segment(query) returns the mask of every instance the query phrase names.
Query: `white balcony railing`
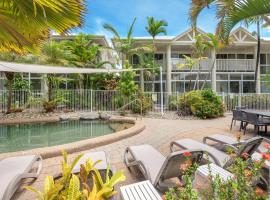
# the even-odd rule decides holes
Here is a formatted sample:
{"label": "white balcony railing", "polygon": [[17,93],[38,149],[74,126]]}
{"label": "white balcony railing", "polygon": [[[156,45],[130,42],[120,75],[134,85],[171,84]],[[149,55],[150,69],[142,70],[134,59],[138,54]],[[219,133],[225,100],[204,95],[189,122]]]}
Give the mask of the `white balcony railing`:
{"label": "white balcony railing", "polygon": [[[204,71],[207,70],[211,69],[212,65],[212,60],[210,59],[205,59],[200,61],[200,66],[197,62],[193,68],[193,70],[198,70],[199,68]],[[188,67],[181,67],[179,66],[186,64],[185,59],[172,59],[172,63],[174,71],[175,70],[189,70]]]}
{"label": "white balcony railing", "polygon": [[[216,62],[217,71],[254,71],[255,69],[255,59],[217,59]],[[212,68],[213,62],[211,59],[204,59],[206,60],[201,60],[200,65],[200,67],[198,63],[193,67],[194,72],[195,71],[199,69],[199,66],[202,71],[206,71]],[[180,68],[179,66],[186,63],[185,60],[186,59],[172,59],[172,63],[174,71],[175,70],[188,70],[188,67],[182,67]]]}
{"label": "white balcony railing", "polygon": [[255,59],[217,59],[216,61],[217,71],[254,71],[255,69]]}

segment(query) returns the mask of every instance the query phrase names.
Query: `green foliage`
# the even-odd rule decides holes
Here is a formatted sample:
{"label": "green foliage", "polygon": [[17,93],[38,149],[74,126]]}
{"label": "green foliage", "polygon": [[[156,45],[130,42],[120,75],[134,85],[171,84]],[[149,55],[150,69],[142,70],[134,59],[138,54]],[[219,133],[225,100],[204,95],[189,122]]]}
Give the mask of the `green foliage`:
{"label": "green foliage", "polygon": [[23,79],[22,75],[17,73],[14,76],[12,88],[14,89],[12,90],[22,90],[26,91],[30,90],[29,83],[27,80]]}
{"label": "green foliage", "polygon": [[64,41],[56,42],[58,41],[49,41],[43,45],[41,51],[41,56],[39,62],[43,64],[55,65],[59,65],[63,66],[64,65],[68,65],[68,60],[70,57],[71,56],[69,51],[66,48],[66,42]]}
{"label": "green foliage", "polygon": [[[77,67],[82,68],[104,68],[106,64],[111,66],[114,67],[114,64],[113,64],[108,61],[101,61],[101,53],[102,47],[99,45],[94,43],[92,39],[93,36],[80,33],[78,36],[76,36],[74,41],[70,41],[66,43],[66,50],[70,51],[70,56],[69,60],[71,64]],[[100,89],[104,89],[106,86],[106,82],[104,82],[104,80],[111,79],[115,79],[114,75],[100,73],[102,74],[77,74],[75,78],[80,80],[80,88],[85,87],[83,88]]]}
{"label": "green foliage", "polygon": [[155,38],[158,35],[162,33],[165,34],[167,34],[166,28],[164,28],[168,26],[168,25],[167,21],[163,20],[155,20],[154,17],[147,17],[147,21],[148,25],[149,26],[145,27],[146,31],[153,37],[151,38]]}
{"label": "green foliage", "polygon": [[203,119],[209,118],[213,118],[223,116],[224,112],[224,109],[223,104],[221,99],[216,93],[211,90],[207,89],[209,90],[195,90],[187,93],[179,97],[179,114],[187,115],[191,114]]}
{"label": "green foliage", "polygon": [[[72,170],[83,154],[78,155],[69,165],[68,160],[67,153],[63,151],[62,172],[62,177],[58,179],[54,180],[52,176],[47,176],[45,179],[44,187],[43,191],[39,191],[33,187],[27,186],[25,188],[30,191],[36,193],[38,200],[97,200],[104,200],[109,198],[116,194],[114,188],[116,184],[125,180],[125,177],[122,171],[117,172],[111,176],[110,176],[108,167],[106,175],[104,182],[99,171],[95,167],[97,163],[102,161],[98,161],[94,162],[89,158],[84,165],[82,163],[79,175],[71,174]],[[90,187],[89,180],[92,182]]]}
{"label": "green foliage", "polygon": [[133,113],[142,114],[144,115],[147,114],[148,111],[152,109],[153,105],[153,100],[152,102],[151,94],[150,96],[141,92],[142,91],[138,91],[134,97],[134,103],[133,103],[131,108]]}
{"label": "green foliage", "polygon": [[83,15],[85,12],[85,2],[76,0],[66,0],[56,1],[52,0],[40,1],[29,0],[19,1],[12,0],[6,1],[2,0],[0,4],[1,16],[1,23],[0,27],[1,31],[0,36],[0,51],[7,51],[20,53],[24,53],[30,50],[37,49],[41,42],[48,38],[51,29],[58,33],[65,33],[71,29],[80,26],[83,22]]}
{"label": "green foliage", "polygon": [[[129,98],[133,96],[137,90],[137,86],[134,81],[135,73],[135,72],[131,70],[129,71],[123,72],[120,74],[120,78],[119,83],[117,89],[124,97],[125,98]],[[127,60],[125,64],[125,69],[131,69],[131,65],[130,65]]]}
{"label": "green foliage", "polygon": [[[172,188],[167,191],[164,197],[165,200],[229,200],[247,200],[251,199],[258,200],[265,200],[270,198],[269,194],[267,192],[267,181],[262,178],[261,170],[266,160],[263,156],[260,161],[254,161],[250,156],[243,152],[243,155],[235,157],[235,154],[231,154],[232,163],[226,170],[230,171],[233,175],[233,177],[226,180],[222,179],[219,175],[213,175],[211,167],[208,161],[208,172],[209,170],[208,182],[204,182],[204,184],[198,184],[195,189],[192,183],[194,172],[194,167],[190,166],[187,171],[187,172],[191,171],[193,173],[184,173],[183,179],[185,184],[183,184],[175,188]],[[268,156],[269,158],[269,150],[267,151]]]}

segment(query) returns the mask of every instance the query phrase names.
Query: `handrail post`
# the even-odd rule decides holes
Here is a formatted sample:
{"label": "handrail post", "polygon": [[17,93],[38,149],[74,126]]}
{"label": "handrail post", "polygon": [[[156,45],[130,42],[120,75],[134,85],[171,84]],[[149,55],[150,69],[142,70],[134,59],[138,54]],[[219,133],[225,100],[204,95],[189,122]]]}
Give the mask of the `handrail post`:
{"label": "handrail post", "polygon": [[93,90],[91,88],[90,93],[90,97],[91,95],[90,102],[90,110],[92,113],[93,108],[92,110],[93,102]]}
{"label": "handrail post", "polygon": [[163,82],[162,78],[163,80],[162,73],[162,68],[160,65],[160,90],[161,104],[161,116],[165,115],[164,114],[163,105]]}

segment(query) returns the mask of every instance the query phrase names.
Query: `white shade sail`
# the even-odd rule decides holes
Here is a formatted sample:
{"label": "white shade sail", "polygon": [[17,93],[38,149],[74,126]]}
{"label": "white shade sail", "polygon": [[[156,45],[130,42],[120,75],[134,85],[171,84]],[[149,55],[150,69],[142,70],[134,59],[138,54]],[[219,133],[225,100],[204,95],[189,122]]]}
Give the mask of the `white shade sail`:
{"label": "white shade sail", "polygon": [[[56,66],[50,66],[34,64],[24,64],[20,63],[4,62],[0,61],[0,72],[15,72],[28,73],[49,74],[83,74],[104,73],[116,73],[133,70],[135,69],[105,69],[85,68],[66,67]],[[140,69],[136,69],[134,70],[138,70]]]}

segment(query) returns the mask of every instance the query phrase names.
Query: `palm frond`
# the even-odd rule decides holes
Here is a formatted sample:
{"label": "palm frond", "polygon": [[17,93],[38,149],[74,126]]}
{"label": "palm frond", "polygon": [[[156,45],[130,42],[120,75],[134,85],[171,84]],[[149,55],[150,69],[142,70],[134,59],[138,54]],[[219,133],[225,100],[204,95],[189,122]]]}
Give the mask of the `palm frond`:
{"label": "palm frond", "polygon": [[113,37],[120,39],[121,38],[120,35],[116,29],[110,24],[105,23],[103,26],[103,28],[110,32],[115,36]]}
{"label": "palm frond", "polygon": [[208,6],[214,2],[216,1],[214,0],[192,0],[191,5],[189,11],[189,19],[191,23],[192,27],[196,27],[197,23],[197,21],[198,17],[202,10],[208,7],[210,7]]}
{"label": "palm frond", "polygon": [[231,30],[240,22],[244,20],[253,18],[257,17],[258,18],[264,15],[269,15],[270,13],[270,1],[268,0],[235,0],[233,10],[226,15],[222,24],[219,24],[218,29],[218,33],[220,37],[224,40],[228,40]]}
{"label": "palm frond", "polygon": [[136,19],[135,17],[130,27],[127,35],[127,38],[129,41],[132,36],[134,28],[134,25],[136,21]]}
{"label": "palm frond", "polygon": [[85,11],[85,5],[84,0],[61,0],[57,1],[51,0],[26,0],[22,1],[12,0],[6,1],[2,0],[0,3],[0,50],[10,50],[21,53],[21,49],[29,50],[40,44],[42,41],[48,37],[50,29],[60,33],[64,33],[73,28],[82,25]]}

